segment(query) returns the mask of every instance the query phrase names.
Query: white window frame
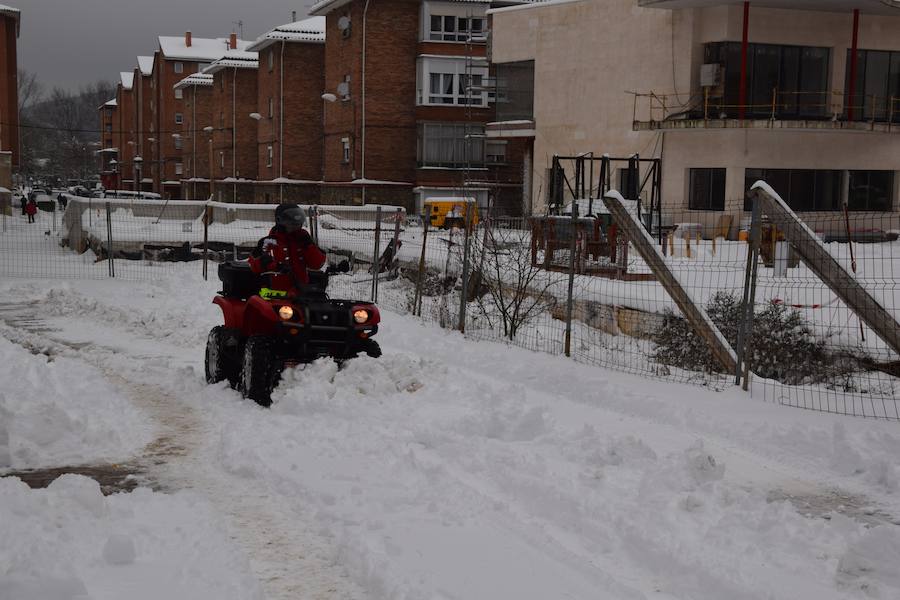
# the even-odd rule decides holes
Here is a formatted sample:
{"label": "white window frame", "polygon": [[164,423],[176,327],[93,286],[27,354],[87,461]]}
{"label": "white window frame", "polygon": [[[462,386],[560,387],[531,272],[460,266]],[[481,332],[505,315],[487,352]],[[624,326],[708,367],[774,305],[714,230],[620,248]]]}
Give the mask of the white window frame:
{"label": "white window frame", "polygon": [[267,145],[267,159],[266,166],[270,168],[273,166],[273,145]]}
{"label": "white window frame", "polygon": [[[447,43],[466,43],[470,37],[477,38],[485,38],[487,30],[487,20],[486,11],[488,4],[445,2],[426,0],[422,5],[420,16],[419,39],[425,41]],[[480,21],[480,30],[470,31],[470,21]],[[477,43],[484,43],[483,39],[479,39]],[[439,20],[432,23],[432,17]]]}
{"label": "white window frame", "polygon": [[274,101],[272,97],[269,97],[268,102],[268,118],[270,119],[274,118]]}
{"label": "white window frame", "polygon": [[175,149],[179,149],[179,150],[183,148],[183,138],[181,137],[176,137],[178,138],[174,138],[174,143]]}
{"label": "white window frame", "polygon": [[[489,94],[485,91],[470,91],[468,96],[465,91],[465,79],[468,74],[480,79],[482,88],[488,76],[488,67],[467,67],[465,57],[447,57],[421,56],[417,62],[417,99],[418,105],[442,106],[463,106],[484,107],[488,106]],[[437,93],[432,93],[432,80],[434,75],[440,75],[442,80]],[[452,78],[451,92],[447,93],[447,77]]]}
{"label": "white window frame", "polygon": [[[421,122],[418,128],[417,162],[420,167],[428,167],[454,169],[470,166],[476,168],[481,168],[484,164],[485,139],[483,126],[456,122]],[[465,138],[465,134],[467,130],[481,136]],[[466,144],[470,146],[471,156],[466,156]]]}
{"label": "white window frame", "polygon": [[174,97],[177,99],[182,99],[183,97],[183,89],[181,88],[176,88],[174,91]]}
{"label": "white window frame", "polygon": [[183,163],[179,162],[175,162],[175,174],[178,175],[183,175]]}
{"label": "white window frame", "polygon": [[174,62],[174,72],[179,74],[184,72],[184,64],[181,62]]}
{"label": "white window frame", "polygon": [[342,149],[342,164],[349,164],[350,162],[351,149],[350,140],[347,136],[341,139]]}
{"label": "white window frame", "polygon": [[174,116],[176,125],[177,124],[183,124],[183,114],[184,113],[176,112]]}
{"label": "white window frame", "polygon": [[[507,140],[485,139],[485,164],[505,164],[507,161]],[[494,152],[490,151],[493,146]],[[502,149],[502,153],[497,151]]]}
{"label": "white window frame", "polygon": [[220,168],[224,170],[225,164],[225,155],[224,151],[220,151]]}

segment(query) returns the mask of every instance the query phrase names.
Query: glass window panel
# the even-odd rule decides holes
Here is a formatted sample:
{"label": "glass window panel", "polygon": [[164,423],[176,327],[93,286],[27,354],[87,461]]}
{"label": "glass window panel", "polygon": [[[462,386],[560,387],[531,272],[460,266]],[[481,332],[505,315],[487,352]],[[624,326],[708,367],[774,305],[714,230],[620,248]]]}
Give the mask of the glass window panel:
{"label": "glass window panel", "polygon": [[789,191],[790,198],[789,205],[796,211],[813,211],[815,204],[815,172],[812,170],[792,170],[789,174]]}
{"label": "glass window panel", "polygon": [[748,100],[752,106],[747,108],[747,114],[758,115],[767,115],[771,113],[770,107],[773,89],[777,88],[779,82],[780,50],[778,46],[760,44],[752,48],[754,59],[752,74],[752,83]]}
{"label": "glass window panel", "polygon": [[834,170],[821,170],[815,172],[815,205],[814,209],[820,211],[832,211],[841,210],[841,190],[842,172]]}
{"label": "glass window panel", "polygon": [[889,115],[893,122],[900,122],[900,52],[891,52],[890,66],[889,70],[888,83],[889,103],[887,107]]}
{"label": "glass window panel", "polygon": [[828,98],[827,89],[828,91],[829,52],[828,48],[803,47],[801,51],[800,76],[799,87],[803,97],[801,115],[813,117],[829,115]]}
{"label": "glass window panel", "polygon": [[483,32],[483,19],[477,18],[471,19],[471,31],[474,33],[479,33]]}
{"label": "glass window panel", "polygon": [[432,32],[438,32],[442,31],[442,22],[443,20],[441,16],[431,15],[431,26],[430,28]]}
{"label": "glass window panel", "polygon": [[795,116],[798,112],[798,105],[806,105],[815,101],[812,97],[805,94],[800,89],[800,47],[785,47],[782,52],[781,61],[781,72],[780,77],[777,113],[780,116]]}
{"label": "glass window panel", "polygon": [[865,84],[863,90],[865,95],[863,115],[865,119],[874,119],[882,120],[886,118],[886,105],[887,87],[890,65],[890,56],[889,52],[868,51],[865,63]]}
{"label": "glass window panel", "polygon": [[444,19],[444,26],[443,30],[446,32],[456,32],[456,17],[450,16],[445,16]]}

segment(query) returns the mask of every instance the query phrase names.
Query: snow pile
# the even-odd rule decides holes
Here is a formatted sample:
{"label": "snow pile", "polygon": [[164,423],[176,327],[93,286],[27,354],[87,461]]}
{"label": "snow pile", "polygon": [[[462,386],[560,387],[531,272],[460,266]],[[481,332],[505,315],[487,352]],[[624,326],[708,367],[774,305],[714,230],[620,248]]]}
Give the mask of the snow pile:
{"label": "snow pile", "polygon": [[107,382],[98,370],[70,358],[32,353],[0,337],[0,467],[10,466],[17,469],[82,464],[98,461],[115,461],[129,457],[152,438],[143,416]]}
{"label": "snow pile", "polygon": [[5,600],[97,600],[123,598],[134,600],[156,600],[160,598],[250,600],[262,598],[258,585],[250,575],[246,559],[235,550],[208,506],[192,493],[165,495],[140,488],[131,493],[104,497],[96,481],[79,475],[62,475],[45,489],[32,490],[17,478],[0,478],[0,596]]}

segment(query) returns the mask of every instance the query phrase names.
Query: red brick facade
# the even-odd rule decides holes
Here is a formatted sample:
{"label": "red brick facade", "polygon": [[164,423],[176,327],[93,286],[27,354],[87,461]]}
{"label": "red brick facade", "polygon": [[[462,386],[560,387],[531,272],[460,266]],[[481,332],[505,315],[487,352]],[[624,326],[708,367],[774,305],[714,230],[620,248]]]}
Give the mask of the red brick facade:
{"label": "red brick facade", "polygon": [[[212,100],[213,136],[214,172],[216,180],[229,179],[244,179],[255,180],[257,176],[257,134],[258,124],[249,114],[257,112],[257,69],[230,67],[223,67],[213,72]],[[242,193],[232,181],[217,185],[217,198],[227,201],[252,202],[252,185],[250,194]]]}
{"label": "red brick facade", "polygon": [[135,154],[134,134],[135,110],[133,87],[129,85],[131,74],[123,74],[122,80],[117,87],[117,108],[113,134],[114,146],[118,149],[117,184],[118,189],[132,189],[133,183],[133,158]]}
{"label": "red brick facade", "polygon": [[[259,179],[265,181],[281,178],[296,180],[318,181],[322,179],[322,94],[324,90],[324,44],[312,42],[288,42],[282,41],[265,47],[259,54],[257,111],[262,117],[258,124],[258,150],[257,154]],[[282,118],[282,89],[284,112]]]}
{"label": "red brick facade", "polygon": [[144,71],[138,66],[134,71],[133,91],[134,107],[133,113],[135,137],[135,156],[140,156],[145,163],[141,165],[140,174],[132,158],[132,177],[136,182],[132,188],[133,190],[152,191],[152,183],[145,181],[138,186],[137,179],[151,179],[149,172],[150,163],[152,159],[151,146],[147,138],[152,137],[150,133],[153,117],[151,106],[153,100],[152,91],[152,73]]}
{"label": "red brick facade", "polygon": [[14,170],[18,168],[20,157],[17,81],[17,44],[19,17],[17,12],[4,13],[0,11],[0,151],[12,151],[12,166]]}
{"label": "red brick facade", "polygon": [[213,125],[212,100],[212,85],[198,84],[181,84],[185,108],[184,119],[184,134],[182,151],[184,159],[184,178],[182,184],[185,199],[207,199],[210,193],[208,180],[210,176],[209,144],[211,135],[203,129]]}

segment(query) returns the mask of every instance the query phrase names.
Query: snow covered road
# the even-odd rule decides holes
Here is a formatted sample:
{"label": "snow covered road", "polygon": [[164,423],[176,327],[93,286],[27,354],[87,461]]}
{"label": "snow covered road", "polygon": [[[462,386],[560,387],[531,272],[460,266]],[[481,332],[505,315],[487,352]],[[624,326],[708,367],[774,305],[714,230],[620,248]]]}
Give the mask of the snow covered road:
{"label": "snow covered road", "polygon": [[[900,498],[900,429],[896,424],[801,411],[755,401],[742,394],[648,381],[502,345],[477,342],[388,312],[379,336],[385,355],[379,360],[360,358],[340,370],[326,360],[286,374],[269,411],[243,400],[225,385],[206,386],[201,378],[204,335],[220,318],[209,301],[217,287],[184,268],[155,283],[3,280],[0,300],[14,304],[0,311],[3,356],[14,366],[47,359],[48,383],[63,366],[76,402],[60,383],[55,404],[74,424],[81,413],[110,439],[123,418],[122,437],[91,457],[93,438],[71,439],[47,457],[24,425],[40,418],[21,413],[29,397],[13,369],[0,372],[11,465],[20,468],[91,458],[135,463],[161,505],[170,497],[180,513],[188,507],[207,516],[190,531],[206,555],[185,551],[179,572],[204,573],[198,580],[160,577],[167,564],[138,527],[131,534],[139,551],[130,568],[145,574],[148,598],[332,598],[486,599],[505,598],[888,598],[900,596]],[[0,551],[0,585],[62,568],[38,549],[43,533],[10,528],[8,517],[26,494],[66,495],[68,487],[28,493],[0,479],[0,530],[39,558],[30,571]],[[127,581],[116,564],[98,566],[96,541],[75,532],[67,543],[87,557],[69,566],[91,599],[122,597]],[[92,396],[126,416],[111,420],[89,411]],[[147,501],[135,491],[106,500],[110,504]],[[141,527],[170,531],[158,512]]]}

